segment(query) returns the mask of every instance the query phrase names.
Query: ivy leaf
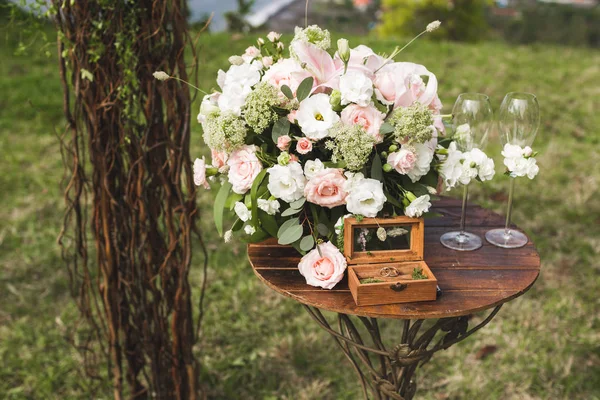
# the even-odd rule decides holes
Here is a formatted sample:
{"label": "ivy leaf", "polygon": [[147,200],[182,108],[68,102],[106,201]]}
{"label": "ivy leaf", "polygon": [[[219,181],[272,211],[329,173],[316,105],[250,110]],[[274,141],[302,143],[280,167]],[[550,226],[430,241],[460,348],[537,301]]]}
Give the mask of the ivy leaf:
{"label": "ivy leaf", "polygon": [[290,124],[289,120],[285,117],[283,117],[276,121],[275,123],[272,130],[272,138],[274,143],[277,143],[277,139],[280,137],[288,134],[290,129]]}
{"label": "ivy leaf", "polygon": [[371,178],[383,182],[383,173],[381,159],[378,153],[376,153],[371,166]]}
{"label": "ivy leaf", "polygon": [[296,224],[298,225],[293,225],[288,228],[284,231],[282,233],[277,242],[282,245],[286,245],[295,242],[302,237],[303,229],[302,225]]}
{"label": "ivy leaf", "polygon": [[380,130],[380,134],[385,135],[394,132],[394,127],[390,124],[386,122],[385,122],[381,125]]}
{"label": "ivy leaf", "polygon": [[308,77],[303,80],[300,84],[297,90],[297,100],[300,102],[307,98],[309,96],[312,89],[314,80],[312,77]]}
{"label": "ivy leaf", "polygon": [[313,236],[309,235],[302,238],[299,245],[300,249],[307,252],[311,250],[314,246],[315,242]]}
{"label": "ivy leaf", "polygon": [[213,208],[214,220],[217,231],[219,236],[223,237],[223,215],[225,203],[229,194],[230,190],[232,186],[230,182],[224,182],[221,187],[215,199],[215,202]]}
{"label": "ivy leaf", "polygon": [[281,88],[282,93],[288,98],[288,99],[293,100],[294,96],[290,87],[286,85],[283,85]]}

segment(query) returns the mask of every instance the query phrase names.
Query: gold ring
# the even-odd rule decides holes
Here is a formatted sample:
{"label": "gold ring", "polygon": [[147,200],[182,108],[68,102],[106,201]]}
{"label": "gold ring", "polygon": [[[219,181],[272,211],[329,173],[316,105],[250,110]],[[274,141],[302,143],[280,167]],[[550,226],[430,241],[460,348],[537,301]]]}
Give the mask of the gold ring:
{"label": "gold ring", "polygon": [[394,267],[382,267],[380,271],[380,275],[384,277],[395,277],[399,275],[400,274],[398,270]]}

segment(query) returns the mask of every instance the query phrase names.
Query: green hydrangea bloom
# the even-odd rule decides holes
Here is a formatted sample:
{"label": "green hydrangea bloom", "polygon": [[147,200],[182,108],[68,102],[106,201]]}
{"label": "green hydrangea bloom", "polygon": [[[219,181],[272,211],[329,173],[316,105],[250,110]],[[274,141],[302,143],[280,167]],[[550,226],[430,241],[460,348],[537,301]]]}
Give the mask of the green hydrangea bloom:
{"label": "green hydrangea bloom", "polygon": [[310,43],[323,50],[328,50],[331,46],[331,36],[329,31],[325,29],[321,29],[318,25],[312,25],[305,28],[295,27],[295,35],[290,45],[290,54],[293,58],[297,59],[297,57],[293,50],[293,44],[298,41],[302,42],[306,42]]}
{"label": "green hydrangea bloom", "polygon": [[395,110],[387,120],[394,128],[394,134],[397,141],[401,143],[424,143],[430,140],[432,136],[433,115],[431,111],[428,107],[418,102],[414,102],[410,107],[400,107]]}
{"label": "green hydrangea bloom", "polygon": [[369,134],[359,125],[348,126],[338,123],[330,131],[331,140],[326,143],[325,147],[333,152],[332,159],[333,162],[346,162],[346,170],[355,171],[361,170],[367,162],[375,144],[375,139]]}
{"label": "green hydrangea bloom", "polygon": [[219,151],[231,151],[243,145],[244,145],[247,134],[247,128],[243,119],[231,113],[211,113],[206,119],[202,126],[204,131],[203,137],[205,142],[211,149]]}
{"label": "green hydrangea bloom", "polygon": [[260,134],[277,121],[278,116],[272,107],[280,105],[277,88],[266,82],[262,82],[247,96],[245,105],[243,110],[243,114],[246,122],[257,134]]}

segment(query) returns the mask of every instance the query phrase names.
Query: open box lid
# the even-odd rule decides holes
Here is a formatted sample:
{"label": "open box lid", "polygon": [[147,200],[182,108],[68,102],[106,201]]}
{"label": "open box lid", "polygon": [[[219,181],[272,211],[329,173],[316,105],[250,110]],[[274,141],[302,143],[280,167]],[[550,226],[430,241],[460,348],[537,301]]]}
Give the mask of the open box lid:
{"label": "open box lid", "polygon": [[424,237],[424,222],[422,218],[412,218],[404,216],[389,218],[363,218],[359,221],[354,216],[344,219],[344,254],[349,264],[385,263],[403,261],[418,261],[423,260]]}

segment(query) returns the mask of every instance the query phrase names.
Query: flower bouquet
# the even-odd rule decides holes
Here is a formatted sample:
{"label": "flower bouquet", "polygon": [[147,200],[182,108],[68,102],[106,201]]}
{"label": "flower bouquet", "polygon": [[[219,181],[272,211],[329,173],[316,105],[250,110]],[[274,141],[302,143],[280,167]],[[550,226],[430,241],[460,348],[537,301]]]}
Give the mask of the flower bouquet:
{"label": "flower bouquet", "polygon": [[[239,231],[243,240],[253,243],[275,237],[279,244],[292,246],[304,255],[298,267],[310,285],[331,288],[343,277],[347,262],[339,250],[343,247],[343,217],[390,217],[401,215],[418,218],[431,207],[430,195],[436,194],[441,160],[450,159],[455,163],[446,167],[455,176],[460,155],[451,156],[446,148],[438,148],[438,135],[444,134],[436,76],[421,64],[393,61],[402,49],[397,48],[389,55],[379,55],[363,44],[351,49],[347,40],[340,39],[332,50],[329,32],[316,26],[296,29],[294,37],[287,49],[279,34],[273,32],[239,56],[231,56],[228,71],[218,71],[217,82],[221,90],[204,96],[198,117],[203,129],[203,137],[212,154],[211,166],[204,159],[196,159],[194,166],[195,184],[209,188],[209,181],[220,182],[221,186],[214,203],[214,217],[218,233],[228,242]],[[226,211],[236,215],[235,223],[223,233],[223,216]],[[436,20],[422,34],[434,30],[440,24]]]}

